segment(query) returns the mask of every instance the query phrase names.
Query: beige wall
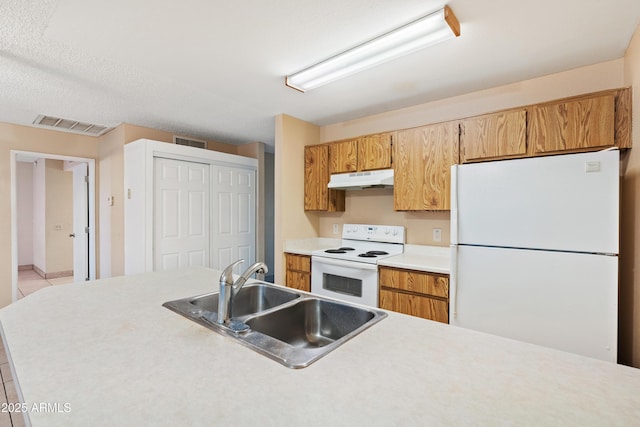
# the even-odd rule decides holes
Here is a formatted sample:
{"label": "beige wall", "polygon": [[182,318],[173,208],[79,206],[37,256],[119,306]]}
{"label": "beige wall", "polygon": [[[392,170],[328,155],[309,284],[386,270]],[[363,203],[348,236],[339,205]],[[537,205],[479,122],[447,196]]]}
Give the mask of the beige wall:
{"label": "beige wall", "polygon": [[[99,157],[97,168],[99,190],[97,195],[98,215],[98,227],[99,231],[97,244],[99,249],[98,278],[106,278],[124,274],[124,146],[125,137],[124,125],[121,125],[101,137],[98,147]],[[112,206],[110,200],[114,201]]]}
{"label": "beige wall", "polygon": [[[63,169],[63,160],[45,159],[45,194],[46,204],[45,211],[46,267],[43,271],[48,275],[63,272],[69,272],[73,270],[73,240],[68,235],[73,232],[73,174]],[[62,229],[55,229],[60,225]]]}
{"label": "beige wall", "polygon": [[[347,191],[345,201],[345,212],[318,214],[320,227],[319,236],[326,237],[341,238],[340,234],[333,235],[333,224],[338,224],[341,233],[343,223],[357,223],[391,225],[403,225],[406,229],[406,244],[423,244],[439,246],[448,246],[450,241],[450,212],[397,212],[393,210],[393,189],[368,189],[364,190]],[[437,242],[432,239],[434,228],[441,229],[441,241]]]}
{"label": "beige wall", "polygon": [[619,359],[621,363],[640,367],[640,217],[640,66],[640,27],[638,27],[625,55],[625,84],[631,86],[633,94],[632,115],[632,135],[634,148],[627,153],[626,159],[626,168],[622,182],[622,197],[620,267],[620,326],[619,330],[620,342],[620,352]]}
{"label": "beige wall", "polygon": [[[468,94],[335,124],[320,127],[320,141],[325,142],[379,132],[395,130],[462,118],[508,108],[531,104],[544,101],[624,86],[624,59],[618,59],[590,66]],[[319,228],[318,235],[322,237],[337,237],[331,233],[333,224],[356,223],[396,224],[406,226],[407,243],[445,246],[449,244],[450,236],[450,224],[448,212],[394,212],[393,207],[393,194],[391,190],[366,190],[346,192],[346,212],[319,214]],[[439,243],[432,239],[434,228],[442,228],[442,239]]]}
{"label": "beige wall", "polygon": [[[98,148],[98,143],[96,138],[73,134],[5,123],[0,123],[0,193],[8,197],[11,192],[10,150],[19,150],[89,158],[97,158]],[[16,278],[12,266],[12,259],[11,230],[12,220],[10,203],[2,203],[0,207],[0,235],[4,236],[0,241],[0,307],[7,305],[12,302],[12,283]]]}
{"label": "beige wall", "polygon": [[278,115],[275,121],[275,126],[274,207],[274,282],[279,283],[284,283],[284,266],[283,249],[285,240],[319,236],[319,225],[320,213],[304,213],[304,146],[318,144],[320,133],[319,127],[287,115]]}
{"label": "beige wall", "polygon": [[33,205],[33,176],[34,164],[30,162],[19,162],[17,165],[17,192],[16,196],[17,200],[18,264],[20,266],[26,266],[33,265],[33,230],[34,226],[33,215],[34,210]]}

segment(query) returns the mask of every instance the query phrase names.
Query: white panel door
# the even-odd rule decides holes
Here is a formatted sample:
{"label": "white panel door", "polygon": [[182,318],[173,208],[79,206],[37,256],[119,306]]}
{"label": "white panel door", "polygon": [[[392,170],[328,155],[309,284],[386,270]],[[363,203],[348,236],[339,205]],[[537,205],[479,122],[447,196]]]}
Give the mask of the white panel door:
{"label": "white panel door", "polygon": [[618,281],[618,257],[592,254],[469,246],[454,247],[451,277],[450,323],[459,326],[613,362],[617,361]]}
{"label": "white panel door", "polygon": [[244,259],[245,263],[238,267],[238,273],[255,261],[255,216],[256,208],[255,204],[256,192],[255,171],[225,166],[212,165],[212,209],[213,213],[212,236],[212,262],[211,267],[220,269],[239,259]]}
{"label": "white panel door", "polygon": [[154,271],[196,266],[209,266],[210,234],[209,164],[162,158],[154,158]]}

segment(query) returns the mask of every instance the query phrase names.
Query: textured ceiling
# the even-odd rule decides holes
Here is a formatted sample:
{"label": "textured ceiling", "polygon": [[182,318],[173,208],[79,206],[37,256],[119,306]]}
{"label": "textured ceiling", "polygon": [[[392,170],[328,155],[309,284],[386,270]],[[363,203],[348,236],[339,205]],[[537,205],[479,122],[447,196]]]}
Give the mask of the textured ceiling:
{"label": "textured ceiling", "polygon": [[274,116],[283,113],[323,125],[448,97],[622,57],[632,35],[640,21],[640,0],[540,0],[533,2],[506,0],[453,0],[448,3],[462,24],[460,37],[303,94],[283,86],[284,76],[439,8],[446,2],[433,0],[246,0],[241,2],[214,0],[110,0],[0,0],[0,121],[29,125],[40,114],[112,126],[124,122],[146,126],[199,138],[234,143],[261,141],[274,146]]}

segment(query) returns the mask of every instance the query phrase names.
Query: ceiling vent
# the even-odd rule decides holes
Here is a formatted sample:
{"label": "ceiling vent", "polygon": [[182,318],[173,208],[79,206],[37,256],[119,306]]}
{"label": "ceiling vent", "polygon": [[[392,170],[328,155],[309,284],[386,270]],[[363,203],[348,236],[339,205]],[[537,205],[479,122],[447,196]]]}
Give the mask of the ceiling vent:
{"label": "ceiling vent", "polygon": [[33,124],[44,127],[51,128],[62,131],[86,135],[93,136],[99,136],[112,129],[110,127],[89,123],[43,115],[39,115],[34,121]]}
{"label": "ceiling vent", "polygon": [[174,134],[173,139],[175,144],[188,146],[205,149],[207,148],[207,142],[202,140],[198,140],[176,136]]}

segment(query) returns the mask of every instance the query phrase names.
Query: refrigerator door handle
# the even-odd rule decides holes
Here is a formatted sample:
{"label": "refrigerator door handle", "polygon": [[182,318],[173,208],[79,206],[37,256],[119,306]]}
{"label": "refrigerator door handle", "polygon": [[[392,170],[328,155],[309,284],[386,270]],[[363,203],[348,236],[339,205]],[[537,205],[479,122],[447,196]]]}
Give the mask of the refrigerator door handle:
{"label": "refrigerator door handle", "polygon": [[458,165],[451,165],[450,182],[451,187],[450,214],[450,242],[453,246],[459,243],[458,238],[458,193],[457,188],[458,174],[457,176],[458,169]]}
{"label": "refrigerator door handle", "polygon": [[457,316],[457,265],[458,245],[451,245],[450,270],[449,290],[450,296],[450,308],[449,306],[450,316],[449,323],[453,324]]}

